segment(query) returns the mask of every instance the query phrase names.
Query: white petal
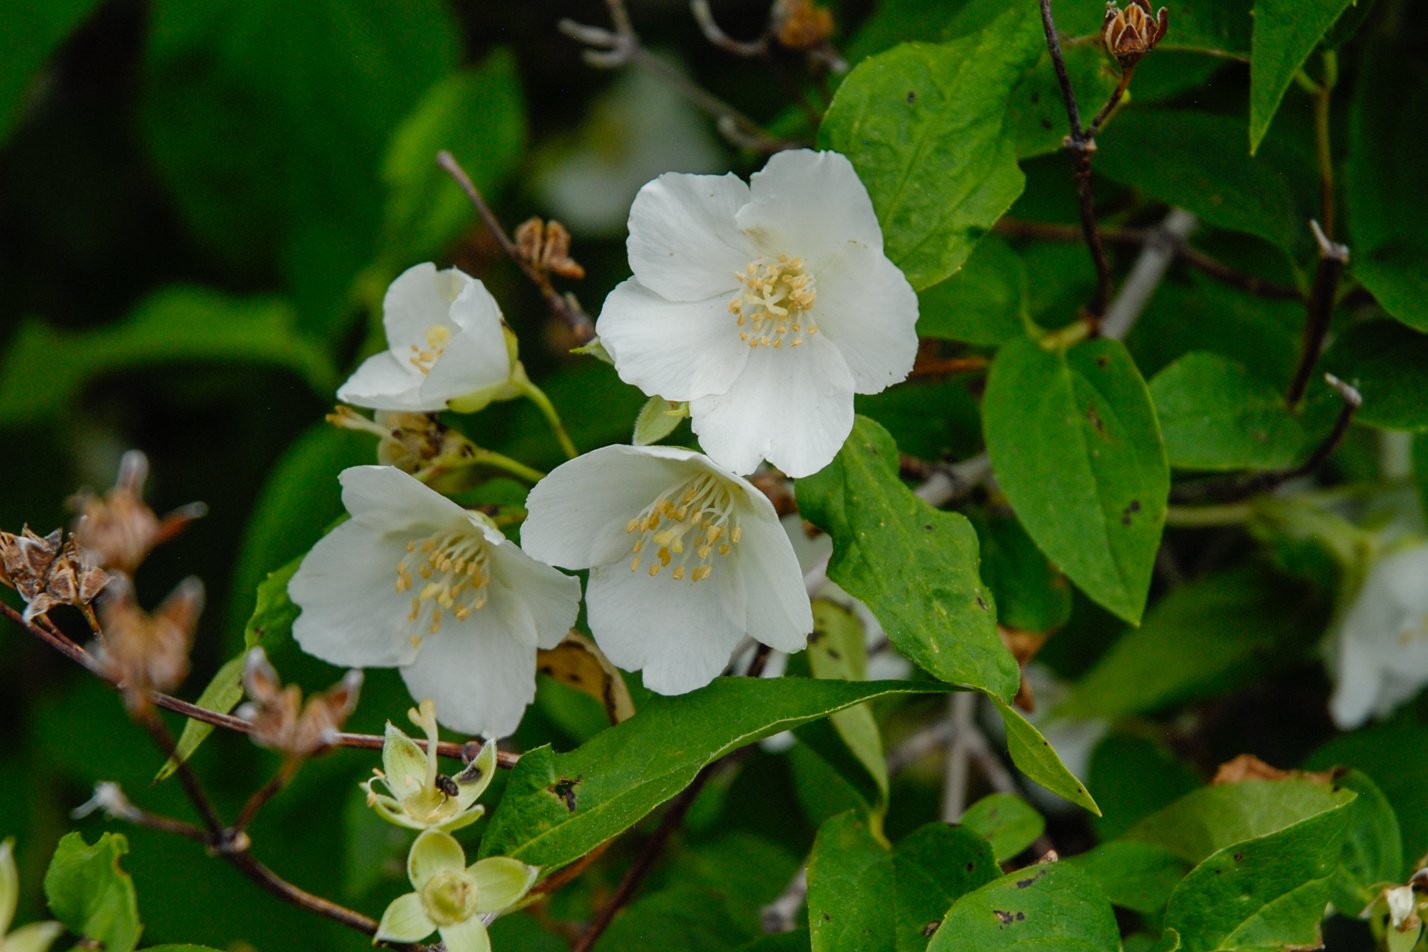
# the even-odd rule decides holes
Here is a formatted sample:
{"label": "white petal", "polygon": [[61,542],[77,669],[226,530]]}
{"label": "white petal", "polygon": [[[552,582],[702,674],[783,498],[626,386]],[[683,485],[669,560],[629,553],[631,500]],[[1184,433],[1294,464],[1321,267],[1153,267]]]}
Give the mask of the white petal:
{"label": "white petal", "polygon": [[788,150],[772,155],[763,169],[752,176],[750,185],[752,201],[738,212],[739,226],[767,251],[812,258],[840,248],[848,241],[859,242],[880,253],[883,247],[882,233],[868,193],[848,159],[835,151]]}
{"label": "white petal", "polygon": [[411,365],[405,364],[390,350],[369,357],[337,391],[337,399],[349,405],[385,410],[424,411],[442,409],[445,403],[431,405],[423,400],[418,391],[424,378]]}
{"label": "white petal", "polygon": [[443,407],[448,400],[485,388],[499,385],[507,381],[512,370],[499,308],[482,281],[472,280],[451,305],[451,318],[458,329],[421,384],[420,393],[423,402],[437,402]]}
{"label": "white petal", "polygon": [[1366,722],[1375,707],[1383,679],[1380,669],[1354,649],[1352,643],[1342,642],[1339,647],[1335,688],[1329,703],[1329,712],[1336,726],[1342,730],[1352,730]]}
{"label": "white petal", "polygon": [[533,632],[505,631],[496,612],[503,606],[494,592],[492,601],[463,621],[448,617],[437,634],[426,637],[414,662],[400,670],[404,680],[414,698],[430,698],[435,702],[440,722],[455,731],[492,738],[513,734],[535,693],[535,649]]}
{"label": "white petal", "polygon": [[793,547],[772,511],[762,518],[741,517],[740,526],[743,536],[733,552],[747,592],[747,616],[745,632],[758,641],[781,651],[796,652],[806,647],[807,639],[813,628],[811,605]]}
{"label": "white petal", "polygon": [[532,489],[526,501],[528,516],[521,528],[522,547],[526,553],[549,564],[576,570],[623,559],[633,543],[626,531],[627,523],[665,491],[687,477],[686,458],[699,455],[683,449],[673,455],[649,451],[675,448],[608,446],[585,454],[554,469]]}
{"label": "white petal", "polygon": [[816,275],[816,300],[812,315],[824,335],[837,346],[853,376],[855,390],[860,393],[876,393],[906,378],[912,368],[917,350],[918,299],[901,271],[877,250],[850,242],[835,258],[818,268]]}
{"label": "white petal", "polygon": [[817,334],[800,350],[760,348],[752,351],[744,371],[727,393],[691,401],[692,426],[707,454],[722,467],[737,473],[751,473],[764,458],[793,478],[809,475],[825,467],[841,448],[853,425],[853,380],[837,348]]}
{"label": "white petal", "polygon": [[747,361],[749,347],[738,338],[736,319],[726,306],[733,293],[685,303],[669,301],[649,290],[633,278],[618,285],[607,298],[596,326],[601,340],[612,357],[621,379],[640,388],[643,392],[679,402],[726,391]]}
{"label": "white petal", "polygon": [[580,581],[532,558],[511,542],[507,542],[488,551],[492,566],[493,583],[505,586],[508,593],[505,598],[518,599],[523,605],[534,631],[536,644],[541,648],[553,648],[566,637],[578,614],[581,595]]}
{"label": "white petal", "polygon": [[8,931],[17,907],[19,891],[18,872],[13,853],[13,839],[0,840],[0,942]]}
{"label": "white petal", "polygon": [[749,187],[735,175],[714,176],[667,173],[643,186],[630,209],[627,249],[631,268],[641,284],[671,301],[699,301],[718,295],[729,296],[738,285],[735,273],[743,270],[755,253],[735,222],[736,211],[749,200]]}
{"label": "white petal", "polygon": [[4,937],[6,952],[47,952],[52,944],[67,931],[61,923],[54,921],[32,923],[21,927]]}
{"label": "white petal", "polygon": [[423,788],[427,781],[428,755],[416,742],[390,722],[386,723],[382,753],[383,770],[387,787],[398,797],[403,798]]}
{"label": "white petal", "polygon": [[738,573],[720,570],[731,566],[717,564],[710,579],[704,582],[676,581],[666,572],[652,579],[644,570],[633,572],[623,564],[592,569],[586,597],[589,625],[599,645],[613,663],[629,671],[642,670],[646,687],[661,694],[681,694],[706,685],[722,671],[743,634],[730,612],[731,607],[742,616],[742,605],[731,604]]}
{"label": "white petal", "polygon": [[491,946],[486,928],[479,918],[474,917],[459,923],[439,928],[440,933],[446,952],[490,952]]}
{"label": "white petal", "polygon": [[427,830],[418,836],[409,853],[407,866],[410,883],[419,891],[439,872],[462,870],[466,865],[464,852],[461,846],[450,834],[437,830]]}
{"label": "white petal", "polygon": [[417,893],[409,893],[399,897],[388,906],[383,915],[374,939],[393,942],[419,942],[435,931],[437,927],[426,913],[420,897]]}
{"label": "white petal", "polygon": [[349,521],[338,526],[312,548],[289,583],[288,595],[303,610],[293,624],[293,636],[305,652],[333,664],[357,667],[389,667],[409,662],[415,651],[406,634],[407,599],[396,591],[397,567],[406,550],[362,525]]}
{"label": "white petal", "polygon": [[[469,518],[466,510],[410,475],[391,466],[368,465],[347,468],[339,475],[344,506],[357,524],[379,532],[390,533],[419,534],[424,527],[430,529],[462,523]],[[395,574],[396,562],[390,567]]]}
{"label": "white petal", "polygon": [[427,330],[439,325],[454,329],[449,315],[452,303],[472,278],[455,268],[439,271],[428,261],[409,268],[394,280],[385,294],[383,304],[383,322],[390,349],[401,358],[414,346],[425,347]]}
{"label": "white petal", "polygon": [[473,864],[467,871],[476,882],[477,913],[500,912],[522,899],[533,884],[538,874],[538,868],[530,866],[508,857],[491,857]]}

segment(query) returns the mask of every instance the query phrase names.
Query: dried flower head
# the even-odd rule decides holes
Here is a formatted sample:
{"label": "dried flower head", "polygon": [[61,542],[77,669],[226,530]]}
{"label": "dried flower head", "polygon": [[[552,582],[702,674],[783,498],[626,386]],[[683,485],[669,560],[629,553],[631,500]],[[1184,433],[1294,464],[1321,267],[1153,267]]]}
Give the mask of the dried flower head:
{"label": "dried flower head", "polygon": [[102,498],[86,491],[74,496],[70,503],[80,514],[73,531],[73,538],[90,559],[104,568],[132,575],[152,549],[173,537],[190,523],[205,514],[207,508],[201,503],[188,504],[160,519],[142,499],[142,490],[150,469],[147,458],[141,451],[131,450],[122,457],[116,484]]}
{"label": "dried flower head", "polygon": [[538,217],[532,217],[517,227],[514,238],[517,250],[521,258],[540,271],[553,273],[565,278],[577,280],[585,276],[584,268],[568,256],[572,237],[569,232],[559,221],[544,222]]}
{"label": "dried flower head", "polygon": [[831,10],[817,6],[810,0],[779,0],[773,11],[776,38],[781,45],[791,50],[806,51],[823,46],[833,34],[834,20]]}
{"label": "dried flower head", "polygon": [[41,537],[26,526],[19,535],[0,532],[0,582],[15,589],[27,604],[23,617],[27,623],[58,605],[67,604],[83,608],[96,598],[109,581],[109,576],[90,562],[76,544],[73,536],[64,540],[62,528]]}
{"label": "dried flower head", "polygon": [[1129,5],[1123,10],[1119,9],[1115,0],[1109,0],[1103,22],[1101,37],[1107,49],[1123,69],[1131,68],[1163,39],[1168,29],[1168,10],[1163,7],[1152,17],[1152,8],[1149,0],[1129,0]]}
{"label": "dried flower head", "polygon": [[261,648],[254,648],[247,655],[242,682],[250,701],[239,708],[236,715],[252,723],[251,738],[255,744],[278,751],[292,758],[307,758],[324,752],[333,745],[342,726],[355,707],[363,677],[359,670],[351,670],[328,691],[311,696],[304,705],[300,688],[293,684],[284,686]]}
{"label": "dried flower head", "polygon": [[97,653],[102,674],[122,688],[127,708],[136,713],[147,709],[149,692],[169,692],[183,681],[189,671],[189,653],[204,599],[203,585],[198,579],[190,577],[179,584],[154,613],[148,613],[137,604],[132,586],[124,576],[116,576],[99,608],[104,636]]}

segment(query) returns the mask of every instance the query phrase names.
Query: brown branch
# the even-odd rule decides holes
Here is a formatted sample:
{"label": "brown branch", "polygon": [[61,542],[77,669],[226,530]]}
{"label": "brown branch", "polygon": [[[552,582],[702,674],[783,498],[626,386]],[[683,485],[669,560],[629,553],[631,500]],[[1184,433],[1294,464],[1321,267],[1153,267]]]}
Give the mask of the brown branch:
{"label": "brown branch", "polygon": [[1337,293],[1338,284],[1349,259],[1349,249],[1344,245],[1331,241],[1317,222],[1311,220],[1310,224],[1319,252],[1315,276],[1306,305],[1306,317],[1301,343],[1298,365],[1285,398],[1291,407],[1296,406],[1303,397],[1328,332]]}

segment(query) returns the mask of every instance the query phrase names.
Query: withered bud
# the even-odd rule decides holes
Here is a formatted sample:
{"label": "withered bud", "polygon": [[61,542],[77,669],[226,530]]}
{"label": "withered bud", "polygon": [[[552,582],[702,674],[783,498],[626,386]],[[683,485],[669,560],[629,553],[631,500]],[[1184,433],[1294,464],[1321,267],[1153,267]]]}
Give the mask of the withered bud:
{"label": "withered bud", "polygon": [[110,580],[108,574],[90,562],[76,544],[73,536],[64,540],[62,528],[41,537],[26,526],[19,535],[0,531],[0,582],[15,589],[27,604],[23,617],[26,623],[60,605],[86,606],[96,598]]}
{"label": "withered bud", "polygon": [[181,582],[153,614],[148,613],[137,604],[131,583],[124,576],[115,576],[105,597],[100,603],[100,615],[104,636],[96,653],[102,674],[120,686],[130,712],[137,713],[148,709],[150,692],[170,692],[184,680],[189,670],[189,654],[204,599],[203,584],[193,576]]}
{"label": "withered bud", "polygon": [[142,499],[142,491],[149,472],[149,461],[141,451],[131,450],[122,457],[115,486],[101,498],[85,491],[72,498],[71,504],[80,514],[73,531],[73,537],[89,558],[105,568],[132,575],[153,548],[173,537],[191,522],[205,514],[207,508],[201,503],[188,504],[160,519]]}
{"label": "withered bud", "polygon": [[823,46],[830,38],[834,30],[834,19],[831,10],[817,6],[810,0],[779,0],[773,11],[776,38],[781,45],[790,50],[801,51],[813,50]]}
{"label": "withered bud", "polygon": [[1119,9],[1115,0],[1109,0],[1100,36],[1107,50],[1123,69],[1130,69],[1162,40],[1168,29],[1168,10],[1163,7],[1152,17],[1152,8],[1149,0],[1129,0],[1129,5],[1123,10]]}
{"label": "withered bud", "polygon": [[514,239],[517,251],[521,258],[540,271],[553,273],[568,279],[578,280],[586,276],[583,267],[569,257],[571,235],[562,224],[554,220],[545,223],[538,217],[532,217],[517,227]]}
{"label": "withered bud", "polygon": [[236,715],[252,723],[251,738],[255,744],[278,751],[292,758],[307,758],[324,752],[332,746],[343,724],[356,706],[363,675],[358,669],[350,671],[328,691],[314,695],[303,706],[301,689],[296,685],[283,686],[261,648],[254,648],[247,655],[242,682],[250,701],[239,708]]}
{"label": "withered bud", "polygon": [[384,431],[384,437],[378,445],[378,461],[384,465],[391,465],[413,474],[425,469],[434,463],[449,463],[471,457],[475,447],[466,437],[439,422],[435,414],[414,413],[399,411],[376,411],[375,421]]}

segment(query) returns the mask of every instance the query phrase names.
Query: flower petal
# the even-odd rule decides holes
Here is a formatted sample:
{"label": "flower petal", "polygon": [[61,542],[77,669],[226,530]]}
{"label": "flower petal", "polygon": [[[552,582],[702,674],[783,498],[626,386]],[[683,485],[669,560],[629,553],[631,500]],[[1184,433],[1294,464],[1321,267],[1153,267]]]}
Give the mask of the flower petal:
{"label": "flower petal", "polygon": [[354,521],[338,525],[312,548],[287,586],[289,595],[302,611],[293,624],[293,636],[305,652],[330,663],[356,667],[387,667],[409,663],[416,650],[405,633],[408,626],[405,600],[395,592],[396,569],[405,549]]}
{"label": "flower petal", "polygon": [[441,723],[454,730],[491,738],[513,734],[535,693],[535,648],[533,632],[513,632],[503,629],[495,616],[496,598],[462,622],[448,617],[437,634],[427,637],[414,661],[400,670],[413,697],[434,699]]}
{"label": "flower petal", "polygon": [[383,914],[374,938],[379,941],[402,942],[419,942],[436,931],[436,925],[426,913],[420,897],[417,893],[408,893],[399,897],[390,904]]}
{"label": "flower petal", "polygon": [[536,645],[541,648],[553,648],[565,638],[577,618],[581,596],[580,581],[530,557],[513,543],[506,542],[502,545],[490,547],[489,554],[493,570],[493,583],[506,585],[510,594],[506,597],[520,599],[528,613],[534,628]]}
{"label": "flower petal", "polygon": [[851,242],[833,259],[816,270],[816,300],[813,315],[823,335],[838,347],[852,375],[857,393],[875,393],[905,379],[912,368],[917,350],[918,299],[901,271],[878,250]]}
{"label": "flower petal", "polygon": [[4,937],[4,952],[46,952],[55,941],[66,931],[65,926],[56,921],[35,922],[21,927]]}
{"label": "flower petal", "polygon": [[476,883],[477,913],[502,912],[524,897],[534,883],[539,872],[538,868],[507,857],[491,857],[473,864],[468,871]]}
{"label": "flower petal", "polygon": [[426,347],[426,333],[434,326],[444,326],[453,329],[450,313],[452,303],[472,279],[459,269],[454,268],[438,271],[433,263],[427,262],[410,267],[393,281],[385,294],[383,304],[383,322],[390,349],[402,360],[411,346]]}
{"label": "flower petal", "polygon": [[497,754],[498,748],[494,740],[485,743],[477,757],[453,778],[458,787],[457,803],[463,811],[470,810],[488,786],[497,768]]}
{"label": "flower petal", "polygon": [[794,550],[775,513],[771,511],[763,518],[741,518],[740,525],[743,536],[735,551],[747,592],[747,617],[745,632],[755,640],[781,651],[796,652],[806,647],[807,639],[813,628],[811,605]]}
{"label": "flower petal", "polygon": [[853,428],[853,380],[836,346],[815,334],[801,350],[753,349],[743,372],[726,394],[691,400],[692,426],[707,454],[722,467],[737,473],[751,473],[764,458],[794,478],[814,474],[832,460]]}
{"label": "flower petal", "polygon": [[337,391],[337,400],[351,405],[384,410],[422,411],[442,409],[445,403],[429,405],[430,401],[423,401],[419,391],[423,378],[412,366],[406,365],[391,351],[384,351],[368,358]]}
{"label": "flower petal", "polygon": [[1329,702],[1329,712],[1336,726],[1341,730],[1353,730],[1367,721],[1375,706],[1383,680],[1382,672],[1371,660],[1364,658],[1351,641],[1341,640],[1339,645],[1335,687]]}
{"label": "flower petal", "polygon": [[425,786],[428,764],[428,755],[419,745],[391,722],[387,722],[382,752],[383,771],[388,789],[398,798],[404,798],[420,790]]}
{"label": "flower petal", "polygon": [[618,285],[605,300],[596,328],[622,379],[648,393],[679,402],[726,391],[748,359],[749,345],[739,340],[736,320],[727,307],[733,292],[689,302],[670,302],[632,278]]}
{"label": "flower petal", "polygon": [[[428,487],[414,477],[392,466],[367,465],[346,468],[339,476],[344,506],[357,524],[385,533],[416,534],[423,527],[434,528],[460,523],[469,519],[467,510]],[[391,570],[395,578],[395,561]]]}
{"label": "flower petal", "polygon": [[762,170],[753,175],[750,183],[751,201],[738,212],[738,226],[768,252],[803,256],[810,259],[840,249],[845,242],[859,242],[880,253],[883,247],[883,235],[868,193],[848,158],[833,151],[789,150],[772,155]]}
{"label": "flower petal", "polygon": [[509,379],[512,369],[499,306],[481,281],[471,280],[451,305],[451,316],[457,331],[420,385],[420,399],[424,402],[435,402],[444,407],[446,401],[486,388],[500,385]]}
{"label": "flower petal", "polygon": [[450,834],[437,830],[426,830],[418,836],[409,853],[407,867],[410,882],[419,892],[437,873],[464,869],[466,865],[464,851],[460,844]]}
{"label": "flower petal", "polygon": [[586,598],[590,627],[600,647],[614,664],[629,671],[642,670],[645,687],[662,694],[682,694],[707,684],[722,671],[744,633],[729,612],[734,608],[742,616],[743,605],[732,604],[738,580],[737,572],[719,571],[733,566],[719,564],[707,582],[675,581],[667,572],[653,579],[643,571],[633,572],[624,564],[592,568]]}
{"label": "flower petal", "polygon": [[440,928],[440,933],[446,952],[490,952],[491,947],[486,927],[479,918],[473,917],[462,922]]}
{"label": "flower petal", "polygon": [[733,173],[721,176],[666,173],[642,187],[630,210],[627,247],[630,264],[638,282],[669,301],[700,301],[720,294],[726,297],[739,285],[734,276],[753,258],[752,247],[735,222],[737,210],[749,201],[750,188]]}

